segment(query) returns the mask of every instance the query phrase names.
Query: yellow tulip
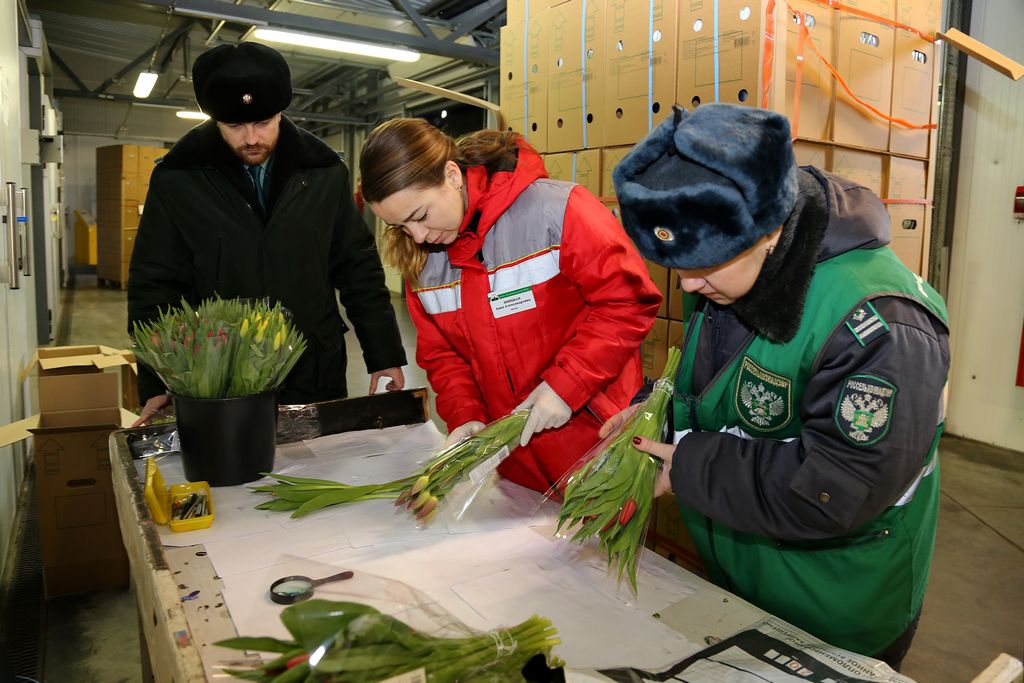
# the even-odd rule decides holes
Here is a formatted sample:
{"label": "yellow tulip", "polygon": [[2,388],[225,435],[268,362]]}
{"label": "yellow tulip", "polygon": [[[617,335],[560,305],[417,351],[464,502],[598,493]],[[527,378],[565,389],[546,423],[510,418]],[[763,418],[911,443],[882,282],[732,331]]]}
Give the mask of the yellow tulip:
{"label": "yellow tulip", "polygon": [[276,352],[280,347],[282,342],[283,336],[282,331],[278,330],[274,337],[273,344],[273,348]]}

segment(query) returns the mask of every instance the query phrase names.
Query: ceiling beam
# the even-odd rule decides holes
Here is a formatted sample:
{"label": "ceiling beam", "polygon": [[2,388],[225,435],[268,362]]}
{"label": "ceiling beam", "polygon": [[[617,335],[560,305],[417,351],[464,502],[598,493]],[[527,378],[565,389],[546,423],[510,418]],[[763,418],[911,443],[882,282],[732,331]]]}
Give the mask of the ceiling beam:
{"label": "ceiling beam", "polygon": [[148,59],[165,44],[174,41],[181,35],[188,32],[195,22],[191,20],[189,20],[158,42],[153,48],[149,48],[112,76],[107,78],[94,92],[99,93],[103,93],[112,85],[134,69],[140,64]]}
{"label": "ceiling beam", "polygon": [[451,42],[475,29],[496,16],[506,9],[506,0],[487,0],[452,19],[452,23],[455,27],[452,33],[444,38],[444,42]]}
{"label": "ceiling beam", "polygon": [[430,30],[423,19],[415,9],[405,0],[392,0],[408,17],[417,27],[423,36],[430,38],[435,38],[434,34]]}
{"label": "ceiling beam", "polygon": [[[130,95],[126,95],[56,88],[54,92],[54,97],[61,98],[89,99],[104,102],[121,102],[140,105],[181,109],[191,109],[195,107],[195,103],[191,100],[179,99],[164,99],[152,98],[140,99]],[[366,119],[314,112],[287,110],[283,113],[294,121],[308,121],[347,125],[366,125]]]}
{"label": "ceiling beam", "polygon": [[221,0],[142,0],[144,4],[159,8],[163,11],[171,7],[175,14],[213,19],[222,19],[243,25],[272,27],[384,45],[404,47],[439,56],[491,65],[499,64],[499,51],[467,45],[454,44],[430,37],[408,34],[362,25],[334,21],[297,14],[267,10],[260,7],[239,5]]}
{"label": "ceiling beam", "polygon": [[50,56],[53,61],[72,81],[79,89],[80,91],[89,92],[88,88],[75,73],[70,67],[59,55],[53,48],[52,46],[48,46]]}

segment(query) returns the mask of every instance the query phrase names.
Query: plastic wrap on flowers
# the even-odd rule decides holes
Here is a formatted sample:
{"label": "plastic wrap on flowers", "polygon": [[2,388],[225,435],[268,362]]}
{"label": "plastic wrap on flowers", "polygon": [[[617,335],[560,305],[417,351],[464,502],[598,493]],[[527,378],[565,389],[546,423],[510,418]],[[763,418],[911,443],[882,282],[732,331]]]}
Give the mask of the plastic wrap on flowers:
{"label": "plastic wrap on flowers", "polygon": [[555,628],[548,619],[536,615],[515,626],[481,633],[468,627],[423,594],[399,582],[354,571],[352,580],[339,583],[330,595],[341,599],[313,598],[281,609],[280,619],[289,637],[238,637],[216,643],[221,647],[264,653],[262,664],[248,669],[224,667],[224,672],[239,679],[268,682],[354,683],[384,680],[404,674],[420,674],[419,679],[439,683],[474,680],[524,680],[523,669],[526,665],[536,666],[536,657],[542,658],[546,669],[563,665],[550,652],[559,642]]}
{"label": "plastic wrap on flowers", "polygon": [[571,533],[572,542],[583,542],[596,535],[602,548],[607,552],[609,565],[617,568],[619,579],[626,570],[633,590],[637,589],[636,575],[640,549],[645,538],[654,502],[654,485],[662,464],[660,460],[635,448],[632,439],[637,436],[658,440],[663,436],[676,373],[681,355],[679,349],[671,348],[663,377],[656,382],[651,393],[614,432],[593,447],[557,485],[563,500],[556,533]]}
{"label": "plastic wrap on flowers", "polygon": [[516,447],[528,415],[528,411],[519,411],[491,423],[480,432],[438,452],[419,470],[404,478],[378,484],[348,484],[329,480],[295,477],[273,473],[267,474],[278,482],[252,487],[254,492],[272,495],[272,499],[256,505],[258,509],[290,512],[297,518],[327,507],[375,499],[396,499],[396,505],[406,505],[421,523],[426,524],[434,519],[441,503],[450,497],[448,504],[454,519],[460,519],[470,508],[480,490],[503,459]]}
{"label": "plastic wrap on flowers", "polygon": [[435,454],[417,474],[412,477],[413,481],[396,499],[396,506],[406,505],[424,525],[433,520],[442,502],[446,502],[451,519],[460,520],[465,516],[485,484],[494,476],[497,467],[517,447],[529,414],[528,410],[521,410],[494,421],[478,433],[463,439]]}

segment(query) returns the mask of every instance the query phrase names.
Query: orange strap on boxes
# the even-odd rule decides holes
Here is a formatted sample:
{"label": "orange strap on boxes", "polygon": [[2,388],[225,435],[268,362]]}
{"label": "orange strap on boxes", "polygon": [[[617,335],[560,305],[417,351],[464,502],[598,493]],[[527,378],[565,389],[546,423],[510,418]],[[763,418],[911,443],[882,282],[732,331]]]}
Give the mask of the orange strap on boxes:
{"label": "orange strap on boxes", "polygon": [[[810,38],[804,13],[792,8],[787,4],[787,9],[800,18],[800,29],[797,55],[796,76],[792,121],[792,136],[796,139],[798,130],[800,93],[803,71],[804,46],[809,45],[810,49],[822,62],[840,85],[854,101],[877,116],[892,123],[908,129],[935,129],[938,124],[915,124],[883,113],[854,94],[852,90],[836,69],[817,49]],[[765,85],[762,92],[762,108],[767,108],[769,91],[775,56],[775,0],[770,0],[766,9],[765,26],[765,46],[762,64],[762,81]],[[912,32],[924,39],[934,43],[936,39],[927,36],[913,27],[829,0],[813,0],[821,5],[852,13],[891,26]]]}

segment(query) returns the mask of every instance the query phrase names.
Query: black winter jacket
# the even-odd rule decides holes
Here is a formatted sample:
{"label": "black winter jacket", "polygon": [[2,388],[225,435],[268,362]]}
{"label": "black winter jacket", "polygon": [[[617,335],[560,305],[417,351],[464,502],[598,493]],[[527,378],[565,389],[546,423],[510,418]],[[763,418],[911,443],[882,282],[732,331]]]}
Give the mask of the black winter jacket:
{"label": "black winter jacket", "polygon": [[[267,217],[261,214],[241,163],[221,137],[213,120],[196,127],[180,139],[153,171],[130,266],[128,286],[128,322],[130,334],[136,322],[154,320],[159,311],[179,304],[183,297],[194,304],[210,296],[267,298],[288,308],[307,341],[307,350],[288,377],[279,397],[282,403],[304,403],[346,397],[346,353],[343,335],[347,329],[339,312],[336,291],[359,338],[368,372],[405,365],[406,359],[374,239],[354,207],[346,166],[326,144],[281,116],[279,139],[271,166]],[[140,401],[165,391],[158,378],[140,367]]]}

